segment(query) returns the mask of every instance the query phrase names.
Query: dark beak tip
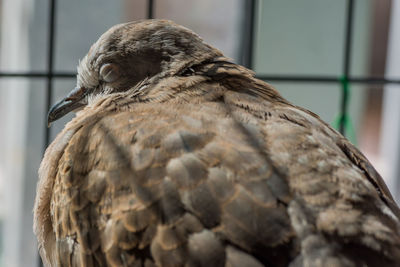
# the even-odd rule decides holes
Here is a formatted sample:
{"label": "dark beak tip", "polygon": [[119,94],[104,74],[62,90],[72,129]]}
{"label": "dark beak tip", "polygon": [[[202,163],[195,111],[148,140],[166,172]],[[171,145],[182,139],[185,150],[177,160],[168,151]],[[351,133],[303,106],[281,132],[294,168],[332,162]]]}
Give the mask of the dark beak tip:
{"label": "dark beak tip", "polygon": [[52,106],[48,113],[47,118],[47,123],[49,128],[53,122],[59,119],[70,112],[75,110],[85,105],[82,101],[86,95],[87,91],[84,87],[80,87],[79,89],[78,87],[73,90],[63,99],[58,102]]}
{"label": "dark beak tip", "polygon": [[50,128],[51,124],[57,119],[55,115],[57,111],[57,104],[59,103],[56,104],[50,108],[50,109],[47,115],[47,127]]}

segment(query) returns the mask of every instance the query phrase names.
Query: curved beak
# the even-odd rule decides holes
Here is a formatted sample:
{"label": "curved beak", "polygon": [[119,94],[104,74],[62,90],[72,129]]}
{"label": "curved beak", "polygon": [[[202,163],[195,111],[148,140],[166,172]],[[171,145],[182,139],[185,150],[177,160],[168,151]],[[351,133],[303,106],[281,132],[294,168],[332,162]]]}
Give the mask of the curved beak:
{"label": "curved beak", "polygon": [[87,93],[87,92],[86,88],[82,87],[76,87],[63,99],[52,106],[48,113],[47,119],[48,125],[49,128],[51,124],[51,123],[57,120],[70,112],[82,107],[86,105],[85,97]]}

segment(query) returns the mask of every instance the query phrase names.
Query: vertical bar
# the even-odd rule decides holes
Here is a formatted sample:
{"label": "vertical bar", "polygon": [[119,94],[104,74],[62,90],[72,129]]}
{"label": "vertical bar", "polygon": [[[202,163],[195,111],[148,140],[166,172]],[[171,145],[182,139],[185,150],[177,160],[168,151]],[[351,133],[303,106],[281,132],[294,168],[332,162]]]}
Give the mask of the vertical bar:
{"label": "vertical bar", "polygon": [[[47,81],[46,96],[47,94],[46,101],[46,110],[50,110],[52,100],[52,96],[53,74],[54,53],[55,37],[55,23],[56,9],[55,11],[56,4],[56,0],[49,0],[49,14],[48,43],[47,66]],[[48,145],[50,140],[50,130],[47,126],[47,117],[45,123],[45,149]]]}
{"label": "vertical bar", "polygon": [[154,1],[156,0],[148,0],[147,3],[147,19],[153,19],[154,17]]}
{"label": "vertical bar", "polygon": [[350,73],[351,59],[351,52],[352,36],[353,26],[354,4],[354,0],[348,0],[347,3],[346,26],[345,39],[344,58],[343,73],[342,84],[343,88],[342,92],[341,111],[341,115],[339,127],[339,131],[345,136],[345,129],[346,119],[347,119],[346,115],[348,111],[349,94],[348,85],[348,78]]}
{"label": "vertical bar", "polygon": [[255,20],[256,4],[256,0],[250,0],[244,2],[244,11],[245,9],[244,19],[242,45],[242,54],[239,63],[247,68],[252,69],[253,67],[253,51],[254,47],[255,29]]}
{"label": "vertical bar", "polygon": [[343,68],[344,70],[344,75],[348,76],[349,78],[350,71],[351,51],[352,37],[353,25],[354,5],[354,0],[348,0],[347,3],[346,27],[345,39],[344,64]]}
{"label": "vertical bar", "polygon": [[[51,106],[53,89],[53,69],[54,57],[55,35],[55,28],[56,6],[56,0],[49,0],[49,11],[48,38],[47,42],[48,47],[47,60],[47,81],[46,96],[47,94],[46,101],[46,110],[49,110]],[[45,122],[45,134],[44,141],[43,154],[50,141],[50,128],[47,127],[47,116]],[[38,265],[40,267],[44,266],[39,254]]]}

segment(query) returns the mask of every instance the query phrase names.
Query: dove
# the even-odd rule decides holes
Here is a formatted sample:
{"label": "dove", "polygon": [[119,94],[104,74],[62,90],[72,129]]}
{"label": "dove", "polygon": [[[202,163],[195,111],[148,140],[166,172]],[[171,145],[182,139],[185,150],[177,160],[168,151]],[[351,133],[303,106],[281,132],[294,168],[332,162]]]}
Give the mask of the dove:
{"label": "dove", "polygon": [[48,124],[73,111],[76,115],[57,136],[47,149],[41,164],[34,208],[34,231],[37,237],[40,254],[45,266],[249,266],[400,266],[400,211],[383,180],[365,156],[344,137],[313,113],[286,100],[269,84],[256,78],[254,72],[233,62],[217,49],[209,45],[191,30],[167,20],[143,20],[116,25],[103,34],[79,63],[76,88],[51,108],[48,115]]}

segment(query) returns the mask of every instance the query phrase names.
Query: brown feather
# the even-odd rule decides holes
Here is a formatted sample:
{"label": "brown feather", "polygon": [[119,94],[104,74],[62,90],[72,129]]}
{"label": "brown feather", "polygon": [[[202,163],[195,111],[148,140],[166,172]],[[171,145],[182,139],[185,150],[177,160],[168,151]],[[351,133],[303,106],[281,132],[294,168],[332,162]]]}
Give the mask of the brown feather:
{"label": "brown feather", "polygon": [[[168,61],[161,61],[159,73],[142,79],[139,83],[122,90],[120,81],[118,90],[99,93],[102,89],[93,90],[86,107],[68,124],[46,151],[39,173],[40,178],[35,206],[35,229],[42,257],[47,266],[291,266],[398,266],[400,262],[400,212],[382,179],[365,157],[342,136],[312,113],[289,103],[270,85],[254,78],[252,71],[230,62],[220,52],[205,44],[193,33],[168,21],[154,20],[116,26],[101,37],[80,66],[80,85],[95,83],[97,63],[120,52],[136,54],[135,45],[142,39],[141,49],[148,49],[163,45],[177,54]],[[175,43],[164,43],[159,36],[174,36]]]}

